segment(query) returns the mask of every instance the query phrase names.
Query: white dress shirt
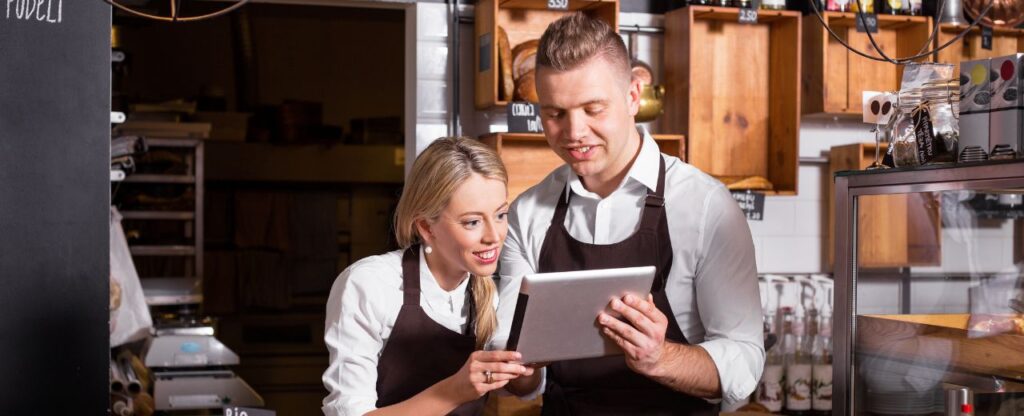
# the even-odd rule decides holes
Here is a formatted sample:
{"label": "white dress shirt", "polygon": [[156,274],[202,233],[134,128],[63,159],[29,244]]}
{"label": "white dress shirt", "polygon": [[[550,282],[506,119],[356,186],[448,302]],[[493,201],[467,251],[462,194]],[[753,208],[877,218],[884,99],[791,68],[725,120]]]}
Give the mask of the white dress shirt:
{"label": "white dress shirt", "polygon": [[[741,400],[753,392],[760,378],[765,358],[760,302],[753,244],[746,218],[724,185],[710,176],[672,156],[662,155],[656,143],[645,130],[639,128],[643,138],[640,152],[621,185],[605,199],[587,190],[567,165],[560,166],[541,182],[520,195],[512,205],[509,217],[509,232],[501,257],[499,323],[511,322],[522,276],[537,271],[542,246],[559,197],[567,197],[564,186],[567,180],[573,193],[564,224],[570,235],[578,241],[593,244],[613,244],[626,239],[637,231],[647,191],[656,189],[659,166],[658,157],[664,157],[666,165],[665,206],[674,262],[667,276],[667,296],[676,321],[689,343],[703,347],[709,354],[718,370],[725,403]],[[499,327],[499,333],[508,333],[508,327]]]}
{"label": "white dress shirt", "polygon": [[[361,259],[343,271],[333,284],[327,305],[325,329],[325,340],[329,353],[330,363],[322,378],[329,393],[323,402],[322,410],[326,416],[358,416],[376,409],[377,395],[376,389],[378,360],[389,338],[403,304],[402,251],[397,250],[388,253]],[[469,274],[454,290],[446,291],[440,287],[427,265],[421,248],[420,253],[420,306],[430,318],[452,331],[463,333],[467,324],[470,306],[467,302],[466,288],[470,281]],[[503,347],[506,336],[492,339],[487,348]],[[429,354],[430,346],[424,344],[424,353]],[[498,305],[498,296],[494,297],[494,306]]]}

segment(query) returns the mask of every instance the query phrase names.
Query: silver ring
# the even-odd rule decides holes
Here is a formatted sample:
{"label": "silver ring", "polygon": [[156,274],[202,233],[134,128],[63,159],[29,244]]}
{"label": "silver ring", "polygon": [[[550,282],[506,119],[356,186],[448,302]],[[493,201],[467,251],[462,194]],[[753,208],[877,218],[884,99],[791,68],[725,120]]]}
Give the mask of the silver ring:
{"label": "silver ring", "polygon": [[492,374],[490,370],[485,370],[484,372],[485,378],[486,383],[489,384],[493,383]]}

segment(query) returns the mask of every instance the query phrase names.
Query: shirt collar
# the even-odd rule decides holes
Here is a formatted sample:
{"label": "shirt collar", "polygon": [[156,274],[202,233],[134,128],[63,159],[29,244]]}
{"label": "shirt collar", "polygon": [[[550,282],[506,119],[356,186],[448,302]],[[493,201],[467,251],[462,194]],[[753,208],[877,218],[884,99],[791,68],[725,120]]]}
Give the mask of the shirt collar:
{"label": "shirt collar", "polygon": [[467,284],[470,280],[469,272],[459,285],[451,291],[445,291],[439,284],[426,263],[426,255],[423,251],[423,245],[421,245],[419,260],[421,293],[429,299],[441,297],[445,299],[449,296],[453,296],[456,300],[465,293]]}
{"label": "shirt collar", "polygon": [[[660,166],[659,159],[661,152],[657,144],[647,130],[642,126],[637,125],[637,129],[641,136],[641,146],[639,154],[627,173],[623,182],[613,193],[626,186],[631,180],[643,185],[652,191],[656,190]],[[601,199],[596,193],[591,192],[584,187],[579,177],[569,167],[567,171],[569,188],[578,195],[594,199]],[[567,192],[563,197],[568,198],[569,194]]]}

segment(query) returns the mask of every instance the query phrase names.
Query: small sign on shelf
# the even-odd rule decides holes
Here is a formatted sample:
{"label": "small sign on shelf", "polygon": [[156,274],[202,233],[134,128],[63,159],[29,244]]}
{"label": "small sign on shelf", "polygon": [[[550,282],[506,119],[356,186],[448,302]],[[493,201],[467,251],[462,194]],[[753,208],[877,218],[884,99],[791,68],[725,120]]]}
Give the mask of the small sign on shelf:
{"label": "small sign on shelf", "polygon": [[993,50],[993,28],[986,26],[982,26],[982,30],[981,47],[986,50]]}
{"label": "small sign on shelf", "polygon": [[762,221],[764,217],[764,211],[765,195],[762,193],[747,190],[745,191],[731,191],[732,196],[746,216],[748,220],[758,221]]}
{"label": "small sign on shelf", "polygon": [[538,104],[522,101],[515,101],[508,104],[507,111],[508,131],[511,133],[537,133],[543,131],[540,115],[539,116],[540,109]]}
{"label": "small sign on shelf", "polygon": [[569,10],[569,0],[547,0],[547,8],[551,10]]}
{"label": "small sign on shelf", "polygon": [[873,33],[878,33],[878,19],[876,14],[872,13],[857,13],[855,18],[856,24],[856,31],[862,33],[868,32]]}
{"label": "small sign on shelf", "polygon": [[758,20],[758,10],[753,8],[739,8],[738,22],[742,24],[756,24]]}

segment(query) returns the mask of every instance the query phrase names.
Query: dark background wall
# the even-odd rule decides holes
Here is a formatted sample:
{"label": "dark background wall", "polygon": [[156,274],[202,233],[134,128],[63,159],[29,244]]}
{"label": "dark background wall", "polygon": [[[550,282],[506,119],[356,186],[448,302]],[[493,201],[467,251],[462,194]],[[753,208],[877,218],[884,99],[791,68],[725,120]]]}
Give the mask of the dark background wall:
{"label": "dark background wall", "polygon": [[0,415],[48,414],[102,414],[107,407],[108,305],[109,254],[108,239],[109,195],[110,7],[99,0],[43,0],[43,10],[36,10],[36,1],[0,1],[0,370]]}

